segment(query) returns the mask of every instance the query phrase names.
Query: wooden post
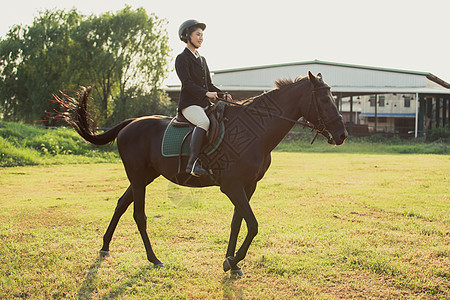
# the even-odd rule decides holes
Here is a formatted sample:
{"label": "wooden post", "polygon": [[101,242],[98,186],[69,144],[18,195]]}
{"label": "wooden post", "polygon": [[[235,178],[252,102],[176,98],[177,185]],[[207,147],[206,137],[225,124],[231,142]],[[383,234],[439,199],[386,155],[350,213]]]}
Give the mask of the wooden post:
{"label": "wooden post", "polygon": [[426,102],[425,98],[422,95],[418,96],[419,100],[417,104],[419,105],[418,110],[418,127],[416,137],[425,135],[424,134],[424,118],[425,114]]}
{"label": "wooden post", "polygon": [[436,103],[435,106],[435,114],[436,120],[434,121],[436,121],[435,125],[436,123],[436,128],[439,128],[440,118],[440,99],[437,95],[435,98],[436,99],[435,102]]}
{"label": "wooden post", "polygon": [[448,100],[449,101],[448,110],[447,125],[450,126],[450,98],[446,100]]}
{"label": "wooden post", "polygon": [[443,110],[442,117],[442,126],[445,127],[447,122],[447,99],[445,98],[443,98],[443,107],[442,112]]}
{"label": "wooden post", "polygon": [[430,120],[430,121],[428,125],[428,129],[431,130],[432,128],[432,98],[426,98],[427,106],[426,112],[427,116]]}
{"label": "wooden post", "polygon": [[339,111],[342,115],[342,93],[339,93],[338,96],[337,102],[338,101],[337,105],[339,109]]}
{"label": "wooden post", "polygon": [[375,105],[375,122],[374,131],[375,135],[377,131],[377,122],[378,124],[377,115],[378,100],[378,96],[379,95],[375,94],[375,101],[374,99]]}
{"label": "wooden post", "polygon": [[353,118],[353,96],[350,96],[350,118],[349,122],[350,120],[349,127],[349,135],[352,136],[352,132]]}

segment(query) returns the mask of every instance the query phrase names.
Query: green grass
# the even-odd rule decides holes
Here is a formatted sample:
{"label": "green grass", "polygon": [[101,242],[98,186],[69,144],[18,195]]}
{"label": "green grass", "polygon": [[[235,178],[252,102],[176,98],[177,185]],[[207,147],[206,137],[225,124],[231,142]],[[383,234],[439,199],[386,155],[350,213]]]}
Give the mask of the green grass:
{"label": "green grass", "polygon": [[5,127],[0,129],[0,167],[5,167],[31,165],[41,165],[71,163],[79,163],[116,162],[120,160],[115,146],[109,145],[101,147],[97,147],[84,142],[80,136],[71,128],[46,129],[41,127],[17,123],[6,122],[2,123]]}
{"label": "green grass", "polygon": [[190,189],[177,186],[160,177],[148,187],[146,209],[150,239],[157,255],[167,266],[162,269],[153,269],[146,259],[144,248],[132,216],[132,206],[119,223],[111,245],[111,257],[101,261],[97,255],[102,238],[118,199],[128,185],[121,163],[54,165],[0,168],[0,299],[74,299],[321,299],[366,298],[446,299],[450,297],[450,158],[445,155],[306,153],[278,153],[273,154],[273,164],[259,185],[251,203],[260,226],[259,231],[242,265],[245,275],[239,279],[233,279],[221,269],[227,245],[233,207],[229,200],[216,188]]}
{"label": "green grass", "polygon": [[[0,167],[6,167],[32,165],[46,165],[72,163],[87,163],[116,162],[120,161],[116,146],[113,144],[99,147],[91,145],[82,140],[75,131],[70,128],[47,129],[40,127],[17,123],[3,122],[5,128],[0,128]],[[314,137],[306,131],[296,127],[293,132],[302,132],[302,135],[289,135],[276,147],[275,151],[288,152],[335,153],[353,153],[428,154],[448,154],[449,142],[442,141],[438,143],[426,143],[421,140],[392,138],[385,138],[377,135],[364,138],[350,137],[345,144],[338,147],[329,146],[323,137],[319,136],[314,144],[309,144]]]}
{"label": "green grass", "polygon": [[[381,142],[373,141],[369,138],[361,138],[349,137],[343,145],[337,146],[331,146],[322,138],[318,138],[311,146],[310,142],[304,140],[291,140],[287,139],[281,143],[276,147],[275,151],[286,152],[298,152],[321,153],[359,153],[378,154],[382,153],[393,154],[450,154],[448,143],[426,143],[421,141],[409,140],[400,140],[395,139],[391,143],[389,140]],[[309,141],[312,141],[313,136],[309,136]]]}
{"label": "green grass", "polygon": [[[364,137],[349,137],[343,145],[337,146],[330,146],[324,137],[319,135],[313,145],[311,142],[314,136],[309,129],[303,129],[297,125],[288,136],[276,147],[275,151],[288,152],[299,152],[324,153],[363,153],[378,154],[382,153],[395,154],[449,154],[450,150],[449,139],[442,139],[437,142],[433,139],[430,143],[421,138],[415,139],[413,138],[403,139],[396,136],[392,137],[385,137],[381,135],[375,135]],[[432,132],[440,132],[442,131],[435,130]],[[445,136],[442,132],[440,136]],[[438,135],[432,135],[437,137]]]}

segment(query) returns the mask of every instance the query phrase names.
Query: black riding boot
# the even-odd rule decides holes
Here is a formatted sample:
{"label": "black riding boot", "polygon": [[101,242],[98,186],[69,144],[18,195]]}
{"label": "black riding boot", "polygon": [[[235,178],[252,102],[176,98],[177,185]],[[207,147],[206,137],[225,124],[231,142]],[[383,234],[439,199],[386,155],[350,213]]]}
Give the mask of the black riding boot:
{"label": "black riding boot", "polygon": [[197,177],[203,175],[207,175],[208,171],[202,168],[198,160],[198,157],[202,148],[204,139],[206,135],[206,131],[202,128],[198,127],[195,127],[192,134],[191,138],[190,147],[190,154],[188,162],[186,168],[186,172],[192,175]]}

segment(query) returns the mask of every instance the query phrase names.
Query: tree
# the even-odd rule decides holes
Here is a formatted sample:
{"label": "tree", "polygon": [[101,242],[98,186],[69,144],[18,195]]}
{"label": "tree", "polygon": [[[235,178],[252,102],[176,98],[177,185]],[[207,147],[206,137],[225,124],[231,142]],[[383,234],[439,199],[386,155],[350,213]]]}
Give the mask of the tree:
{"label": "tree", "polygon": [[[168,72],[168,62],[169,52],[167,32],[161,29],[165,21],[159,19],[154,15],[148,16],[144,9],[140,8],[134,11],[127,5],[124,9],[115,14],[107,13],[100,16],[92,16],[82,23],[73,36],[81,51],[78,59],[86,68],[85,84],[95,83],[94,90],[94,97],[100,101],[97,106],[101,115],[101,123],[106,124],[113,122],[113,115],[128,115],[134,112],[139,104],[135,102],[146,94],[148,101],[159,101],[158,97],[161,93],[160,87],[164,78]],[[121,107],[121,111],[114,113],[116,107]]]}
{"label": "tree", "polygon": [[93,114],[98,124],[107,125],[117,118],[155,113],[158,111],[146,111],[142,108],[162,110],[168,105],[168,98],[160,87],[168,71],[169,46],[167,34],[163,27],[167,21],[158,19],[155,15],[148,15],[143,8],[133,10],[127,6],[116,14],[108,13],[98,16],[81,16],[75,9],[67,12],[61,10],[53,11],[48,10],[40,14],[34,21],[32,25],[27,27],[15,26],[9,31],[5,39],[0,41],[0,77],[2,81],[0,88],[0,110],[6,120],[31,122],[43,118],[45,112],[53,109],[50,99],[53,94],[65,89],[76,89],[81,85],[94,85],[93,102]]}
{"label": "tree", "polygon": [[63,86],[70,87],[74,73],[66,72],[70,63],[71,42],[68,31],[79,23],[81,17],[74,9],[68,12],[60,11],[46,11],[40,14],[29,27],[15,26],[8,32],[7,37],[0,42],[0,78],[2,82],[0,86],[0,108],[5,120],[32,122],[45,117],[45,111],[51,109],[52,105],[50,101],[51,94]]}

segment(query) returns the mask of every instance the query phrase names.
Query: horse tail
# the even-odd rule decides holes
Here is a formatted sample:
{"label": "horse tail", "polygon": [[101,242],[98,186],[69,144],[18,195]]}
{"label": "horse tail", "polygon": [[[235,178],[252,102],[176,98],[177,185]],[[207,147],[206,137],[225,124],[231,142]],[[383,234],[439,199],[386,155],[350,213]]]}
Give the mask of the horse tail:
{"label": "horse tail", "polygon": [[87,104],[92,87],[81,87],[77,93],[78,97],[78,100],[71,97],[62,92],[62,98],[56,95],[52,101],[57,103],[63,110],[55,113],[56,117],[64,120],[85,140],[95,145],[105,145],[115,140],[120,131],[136,119],[128,119],[123,121],[117,125],[103,133],[96,135],[93,124],[88,111]]}

